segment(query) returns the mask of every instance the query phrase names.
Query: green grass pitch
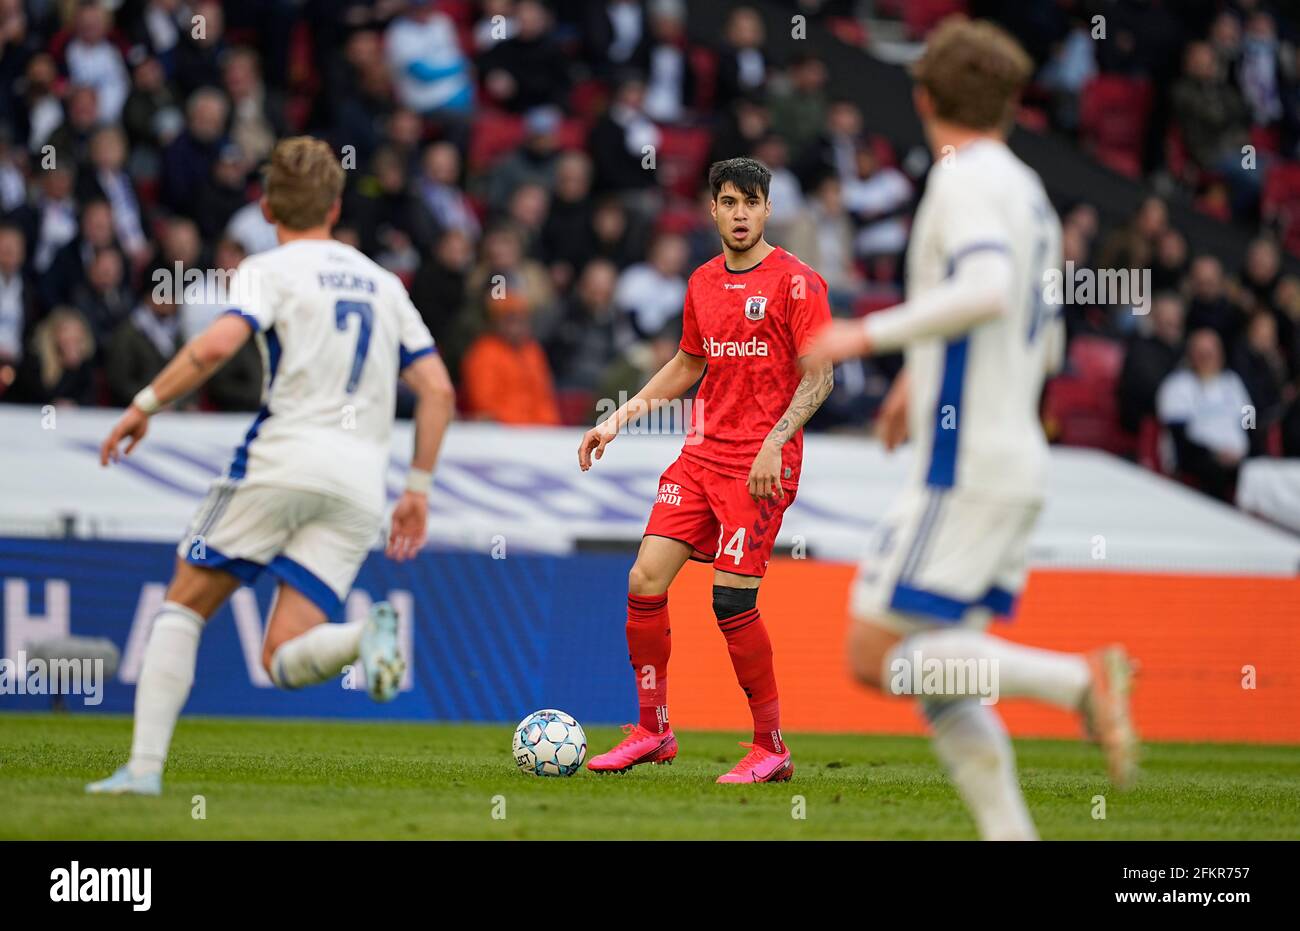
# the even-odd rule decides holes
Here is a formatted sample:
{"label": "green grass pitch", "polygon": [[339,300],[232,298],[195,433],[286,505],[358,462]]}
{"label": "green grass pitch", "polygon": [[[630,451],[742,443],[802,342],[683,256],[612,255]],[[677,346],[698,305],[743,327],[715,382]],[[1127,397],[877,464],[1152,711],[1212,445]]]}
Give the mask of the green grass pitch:
{"label": "green grass pitch", "polygon": [[[84,782],[106,775],[124,760],[132,731],[129,719],[116,715],[0,714],[0,839],[491,839],[886,839],[975,838],[972,823],[922,738],[805,734],[788,735],[798,769],[792,782],[778,785],[716,786],[712,780],[740,757],[739,734],[682,732],[676,765],[639,768],[625,775],[543,779],[517,772],[510,752],[511,726],[182,718],[160,798],[103,798],[83,795]],[[1095,747],[1062,741],[1018,740],[1016,744],[1025,793],[1042,836],[1048,839],[1296,839],[1300,834],[1300,746],[1153,744],[1146,748],[1142,782],[1127,795],[1109,791]],[[592,727],[588,737],[599,752],[620,736],[615,728]],[[1097,795],[1105,796],[1105,819],[1093,818]],[[193,817],[201,795],[206,818]]]}

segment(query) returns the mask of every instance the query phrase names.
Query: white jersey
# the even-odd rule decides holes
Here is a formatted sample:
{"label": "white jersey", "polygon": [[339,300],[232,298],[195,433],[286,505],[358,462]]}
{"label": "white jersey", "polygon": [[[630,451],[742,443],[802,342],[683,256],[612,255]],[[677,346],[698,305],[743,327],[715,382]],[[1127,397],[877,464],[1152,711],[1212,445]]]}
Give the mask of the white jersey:
{"label": "white jersey", "polygon": [[343,497],[372,514],[383,514],[397,381],[401,370],[417,358],[434,351],[433,340],[399,279],[347,244],[325,240],[297,240],[244,259],[231,286],[236,303],[228,312],[240,315],[256,329],[264,367],[263,405],[227,470],[226,478],[234,482],[311,490]]}
{"label": "white jersey", "polygon": [[1044,377],[1057,366],[1064,343],[1059,308],[1044,301],[1049,277],[1061,268],[1061,228],[1037,175],[1000,142],[980,140],[960,148],[946,165],[941,159],[932,169],[914,221],[907,263],[907,295],[909,300],[951,279],[966,258],[989,250],[1007,255],[1014,269],[1011,305],[1007,313],[951,337],[922,339],[906,347],[906,364],[910,385],[909,428],[918,452],[912,484],[940,489],[953,488],[1023,499],[1040,499],[1044,490],[1047,448],[1038,413]]}

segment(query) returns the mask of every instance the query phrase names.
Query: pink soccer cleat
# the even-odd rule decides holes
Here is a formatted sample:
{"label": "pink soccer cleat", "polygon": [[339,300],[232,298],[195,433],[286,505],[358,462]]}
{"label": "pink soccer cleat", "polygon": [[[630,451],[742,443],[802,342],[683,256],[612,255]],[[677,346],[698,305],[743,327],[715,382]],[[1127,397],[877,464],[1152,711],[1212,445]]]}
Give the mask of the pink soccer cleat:
{"label": "pink soccer cleat", "polygon": [[628,724],[623,726],[624,739],[611,750],[592,758],[587,764],[589,769],[595,772],[618,773],[625,772],[634,766],[647,763],[656,764],[671,764],[677,753],[677,743],[671,729],[658,734],[638,725]]}
{"label": "pink soccer cleat", "polygon": [[1114,645],[1088,653],[1087,659],[1091,673],[1091,679],[1080,708],[1087,736],[1099,744],[1105,757],[1109,776],[1113,785],[1120,789],[1130,788],[1136,779],[1139,750],[1139,740],[1133,725],[1130,707],[1131,688],[1136,666],[1122,646]]}
{"label": "pink soccer cleat", "polygon": [[718,777],[716,782],[720,784],[777,782],[788,781],[793,777],[794,768],[790,752],[787,747],[780,753],[776,753],[754,744],[741,742],[740,746],[749,748],[749,753],[739,761],[731,771]]}

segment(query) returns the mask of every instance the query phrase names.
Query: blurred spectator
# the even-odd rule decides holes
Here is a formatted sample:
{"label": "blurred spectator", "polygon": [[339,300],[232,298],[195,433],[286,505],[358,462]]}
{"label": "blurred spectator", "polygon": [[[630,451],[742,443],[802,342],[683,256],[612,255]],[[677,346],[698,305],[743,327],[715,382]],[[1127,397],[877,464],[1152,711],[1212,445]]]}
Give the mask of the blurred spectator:
{"label": "blurred spectator", "polygon": [[38,153],[63,120],[63,107],[55,91],[55,86],[58,80],[58,69],[52,57],[47,54],[39,54],[32,57],[26,69],[26,87],[18,107],[19,112],[24,116],[25,136],[29,152]]}
{"label": "blurred spectator", "polygon": [[645,108],[651,119],[663,124],[675,124],[683,121],[687,110],[695,103],[696,83],[689,55],[689,46],[686,33],[686,10],[684,0],[650,0],[649,9],[651,38],[645,48],[643,69],[647,77]]}
{"label": "blurred spectator", "polygon": [[638,335],[645,338],[662,330],[668,323],[682,314],[687,282],[686,273],[687,246],[684,238],[671,234],[661,234],[652,241],[646,262],[633,265],[622,272],[616,286],[615,303],[627,318]]}
{"label": "blurred spectator", "polygon": [[1153,195],[1145,198],[1129,223],[1107,236],[1103,242],[1097,258],[1098,267],[1104,269],[1143,269],[1152,267],[1160,238],[1168,229],[1168,208],[1161,197]]}
{"label": "blurred spectator", "polygon": [[525,143],[492,168],[487,177],[486,195],[489,209],[495,211],[503,210],[514,190],[523,183],[535,183],[550,188],[553,184],[559,156],[559,143],[558,134],[562,120],[562,112],[556,107],[540,107],[529,112],[525,118]]}
{"label": "blurred spectator", "polygon": [[509,295],[499,300],[490,301],[490,330],[474,341],[461,364],[466,413],[473,418],[513,425],[554,425],[560,422],[551,373],[542,347],[532,333],[528,303],[520,296]]}
{"label": "blurred spectator", "polygon": [[[546,186],[534,183],[518,186],[511,196],[505,215],[503,219],[517,229],[525,245],[525,251],[529,258],[540,259],[544,258],[541,242],[542,228],[549,211],[550,193]],[[562,283],[567,286],[568,281]]]}
{"label": "blurred spectator", "polygon": [[854,226],[843,203],[841,182],[834,174],[827,174],[819,182],[807,204],[792,227],[783,245],[821,275],[827,283],[830,303],[835,311],[843,311],[849,308],[860,283],[860,277],[854,261]]}
{"label": "blurred spectator", "polygon": [[97,89],[91,86],[86,85],[72,87],[65,98],[66,118],[49,136],[48,144],[54,147],[56,157],[64,159],[76,165],[84,164],[89,156],[90,139],[102,122],[97,103]]}
{"label": "blurred spectator", "polygon": [[205,0],[193,6],[192,26],[182,31],[171,72],[183,95],[189,95],[203,87],[218,87],[221,83],[220,63],[226,49],[225,36],[225,19],[223,5],[212,0]]}
{"label": "blurred spectator", "polygon": [[769,96],[769,107],[774,131],[785,139],[790,153],[796,156],[808,150],[815,141],[825,125],[830,102],[826,92],[828,76],[825,64],[815,55],[803,53],[793,59],[782,79],[773,88]]}
{"label": "blurred spectator", "polygon": [[770,134],[760,141],[751,154],[765,165],[771,173],[770,188],[768,198],[772,206],[768,226],[775,238],[781,237],[797,219],[804,208],[804,197],[800,182],[788,166],[788,152],[784,138],[775,134]]}
{"label": "blurred spectator", "polygon": [[1074,18],[1065,37],[1058,44],[1051,57],[1039,72],[1038,83],[1055,97],[1053,111],[1058,126],[1071,130],[1077,128],[1079,119],[1078,100],[1084,88],[1098,72],[1095,49],[1096,44],[1092,37],[1088,22],[1081,18]]}
{"label": "blurred spectator", "polygon": [[827,172],[835,173],[846,186],[856,180],[858,175],[857,152],[863,132],[862,114],[856,104],[847,100],[839,100],[831,103],[827,110],[825,124],[818,136],[799,160],[796,170],[806,189],[810,187]]}
{"label": "blurred spectator", "polygon": [[73,303],[91,329],[98,342],[110,333],[132,308],[133,300],[128,284],[123,257],[114,247],[95,250],[83,280],[77,282],[70,292]]}
{"label": "blurred spectator", "polygon": [[422,115],[458,120],[469,112],[474,104],[473,86],[468,62],[460,50],[454,24],[450,18],[439,11],[434,0],[412,0],[408,11],[390,24],[384,36],[384,48],[402,105]]}
{"label": "blurred spectator", "polygon": [[1228,299],[1226,282],[1221,262],[1213,256],[1201,255],[1192,262],[1189,278],[1189,292],[1187,326],[1188,332],[1205,328],[1213,329],[1219,336],[1221,345],[1229,346],[1234,344],[1243,322],[1240,312]]}
{"label": "blurred spectator", "polygon": [[228,115],[228,107],[225,96],[218,90],[209,87],[197,90],[189,97],[186,107],[186,127],[162,152],[161,195],[163,203],[176,212],[192,217],[194,207],[194,193],[209,177],[223,147],[226,143],[225,128]]}
{"label": "blurred spectator", "polygon": [[1250,110],[1253,123],[1259,126],[1274,126],[1283,118],[1281,50],[1273,17],[1263,9],[1250,13],[1241,47],[1236,76]]}
{"label": "blurred spectator", "polygon": [[594,391],[598,388],[611,359],[615,358],[620,344],[627,341],[620,338],[620,316],[615,307],[614,296],[618,273],[617,266],[605,259],[592,259],[584,268],[546,346],[547,355],[559,386]]}
{"label": "blurred spectator", "polygon": [[149,57],[134,66],[132,90],[126,102],[123,114],[123,125],[133,146],[139,146],[142,158],[156,145],[166,146],[180,134],[184,127],[185,119],[180,107],[180,97],[166,81],[164,68],[158,59]]}
{"label": "blurred spectator", "polygon": [[125,408],[137,393],[154,379],[179,348],[181,343],[177,306],[169,301],[160,299],[151,291],[147,291],[138,306],[114,329],[105,353],[107,384],[112,404]]}
{"label": "blurred spectator", "polygon": [[522,112],[541,106],[561,106],[566,102],[569,86],[567,58],[550,35],[552,15],[539,0],[519,0],[515,6],[515,30],[511,37],[495,45],[481,56],[479,62],[487,95],[497,103],[515,112]]}
{"label": "blurred spectator", "polygon": [[1117,386],[1120,426],[1130,434],[1137,434],[1143,421],[1156,414],[1156,398],[1161,385],[1183,358],[1183,346],[1185,311],[1181,298],[1174,293],[1160,292],[1153,298],[1150,314],[1145,318],[1148,326],[1128,343]]}
{"label": "blurred spectator", "polygon": [[328,108],[334,136],[340,143],[354,146],[358,164],[366,164],[382,141],[383,120],[392,112],[396,102],[393,79],[384,56],[382,39],[379,33],[372,31],[358,31],[349,37],[344,48],[344,61],[347,69],[337,106]]}
{"label": "blurred spectator", "polygon": [[344,194],[344,209],[359,232],[363,250],[394,272],[411,270],[418,259],[416,253],[425,252],[432,246],[436,232],[436,225],[423,200],[412,189],[401,156],[391,146],[383,146],[374,153],[369,174],[356,189]]}
{"label": "blurred spectator", "polygon": [[223,84],[231,102],[231,121],[228,135],[248,159],[255,164],[268,157],[277,139],[284,134],[283,102],[277,94],[268,91],[261,76],[257,53],[247,48],[237,48],[230,51],[222,61]]}
{"label": "blurred spectator", "polygon": [[73,36],[64,49],[64,60],[70,82],[75,86],[95,88],[99,119],[106,123],[116,122],[120,116],[128,94],[130,82],[127,70],[118,49],[108,37],[111,20],[109,11],[99,4],[87,3],[80,6],[75,15]]}
{"label": "blurred spectator", "polygon": [[244,154],[236,144],[231,143],[222,147],[209,178],[205,179],[194,195],[195,208],[193,212],[204,240],[211,240],[220,235],[236,212],[247,203],[247,184],[248,166]]}
{"label": "blurred spectator", "polygon": [[645,85],[639,77],[625,76],[618,84],[609,109],[597,122],[591,132],[589,147],[596,170],[596,189],[602,191],[643,191],[656,185],[654,162],[647,160],[647,155],[657,149],[661,139],[661,133],[644,111]]}
{"label": "blurred spectator", "polygon": [[758,96],[744,95],[734,99],[721,125],[716,132],[709,154],[709,163],[750,154],[773,132],[772,116],[768,108]]}
{"label": "blurred spectator", "polygon": [[1203,492],[1223,500],[1229,500],[1239,466],[1249,451],[1249,440],[1243,424],[1251,399],[1237,373],[1224,369],[1224,350],[1218,334],[1213,329],[1203,328],[1190,333],[1187,349],[1187,367],[1178,369],[1161,384],[1157,396],[1157,410],[1160,421],[1168,429],[1174,440],[1178,470],[1196,481]]}
{"label": "blurred spectator", "polygon": [[591,228],[594,244],[591,256],[609,258],[621,269],[627,267],[644,254],[645,239],[642,225],[629,216],[616,196],[607,196],[597,201],[593,210]]}
{"label": "blurred spectator", "polygon": [[721,107],[726,107],[738,96],[761,91],[765,88],[768,77],[769,66],[764,49],[765,41],[765,27],[761,17],[753,8],[741,6],[733,9],[728,16],[724,33],[724,45],[719,57],[717,103]]}
{"label": "blurred spectator", "polygon": [[1219,172],[1227,177],[1234,190],[1234,211],[1240,216],[1246,216],[1256,204],[1260,184],[1259,171],[1244,168],[1242,147],[1249,142],[1249,112],[1239,90],[1228,81],[1212,47],[1204,42],[1194,42],[1186,50],[1184,75],[1173,88],[1173,110],[1192,161],[1203,171]]}
{"label": "blurred spectator", "polygon": [[15,213],[15,218],[24,228],[30,246],[32,267],[37,275],[43,275],[49,268],[59,250],[78,235],[78,210],[73,195],[74,176],[70,168],[60,165],[40,173],[37,190],[30,204]]}
{"label": "blurred spectator", "polygon": [[565,152],[559,158],[556,168],[554,193],[542,232],[541,241],[544,259],[550,266],[553,280],[561,287],[569,287],[577,271],[596,250],[592,228],[593,206],[591,198],[592,167],[590,158],[583,152]]}
{"label": "blurred spectator", "polygon": [[13,225],[0,226],[0,395],[4,394],[16,378],[16,367],[22,360],[28,338],[36,324],[39,314],[35,289],[25,271],[25,240],[22,231]]}
{"label": "blurred spectator", "polygon": [[1154,259],[1151,266],[1152,274],[1152,288],[1155,293],[1179,288],[1188,271],[1188,251],[1186,239],[1178,230],[1170,228],[1164,231],[1157,240]]}
{"label": "blurred spectator", "polygon": [[856,153],[856,170],[854,176],[843,184],[843,198],[845,206],[854,217],[859,227],[855,240],[855,250],[858,257],[901,256],[906,246],[909,226],[908,217],[913,199],[913,189],[910,179],[898,168],[882,163],[875,146],[865,141],[859,143]]}
{"label": "blurred spectator", "polygon": [[144,262],[151,250],[143,226],[142,208],[134,185],[126,170],[127,142],[125,134],[116,126],[107,126],[96,132],[90,142],[90,165],[79,177],[80,199],[102,198],[110,204],[113,226],[117,240],[126,254],[137,264]]}
{"label": "blurred spectator", "polygon": [[[647,383],[649,379],[674,357],[678,351],[682,333],[680,320],[672,320],[647,340],[631,343],[607,368],[596,391],[597,403],[603,400],[616,402],[631,397]],[[602,411],[598,408],[594,413],[595,417],[606,416],[608,409]]]}
{"label": "blurred spectator", "polygon": [[416,190],[437,227],[442,230],[456,230],[462,233],[472,242],[476,242],[481,232],[479,220],[469,200],[460,186],[461,162],[459,151],[450,142],[436,142],[425,148],[421,163],[421,173],[416,182]]}
{"label": "blurred spectator", "polygon": [[[87,279],[90,266],[97,254],[105,250],[118,250],[110,205],[105,200],[90,200],[82,206],[77,234],[56,252],[47,270],[41,277],[41,296],[47,306],[68,303],[77,287]],[[95,338],[100,339],[104,334],[97,332]]]}
{"label": "blurred spectator", "polygon": [[37,326],[32,339],[32,351],[26,358],[16,389],[17,399],[28,403],[85,406],[95,403],[96,390],[93,363],[95,352],[94,339],[86,323],[74,309],[59,306],[50,312],[48,317]]}
{"label": "blurred spectator", "polygon": [[530,328],[536,333],[544,333],[554,318],[555,297],[548,274],[541,263],[525,256],[523,236],[513,225],[499,224],[488,230],[483,239],[480,261],[470,274],[466,285],[469,326],[475,334],[486,328],[493,305],[508,297],[522,299],[530,317]]}
{"label": "blurred spectator", "polygon": [[410,292],[412,300],[433,337],[441,355],[454,377],[458,374],[460,360],[470,339],[464,313],[466,302],[468,276],[474,261],[474,245],[463,231],[451,227],[439,237],[432,255],[423,262],[413,281]]}
{"label": "blurred spectator", "polygon": [[1232,368],[1240,377],[1255,409],[1255,425],[1250,435],[1252,452],[1264,455],[1267,451],[1267,435],[1273,424],[1280,419],[1285,401],[1289,401],[1294,394],[1294,389],[1289,385],[1286,360],[1279,342],[1276,321],[1270,313],[1258,312],[1250,320],[1232,355]]}
{"label": "blurred spectator", "polygon": [[637,0],[597,0],[586,4],[586,16],[583,24],[584,42],[590,60],[597,73],[607,77],[617,70],[631,66],[644,68],[648,42],[646,12],[643,4]]}
{"label": "blurred spectator", "polygon": [[[226,236],[216,244],[210,269],[204,270],[219,273],[205,275],[201,288],[187,283],[182,279],[180,283],[185,286],[184,295],[185,299],[179,308],[180,341],[184,343],[195,338],[230,307],[229,284],[231,277],[246,254],[238,242]],[[160,283],[156,280],[151,284],[155,287]]]}

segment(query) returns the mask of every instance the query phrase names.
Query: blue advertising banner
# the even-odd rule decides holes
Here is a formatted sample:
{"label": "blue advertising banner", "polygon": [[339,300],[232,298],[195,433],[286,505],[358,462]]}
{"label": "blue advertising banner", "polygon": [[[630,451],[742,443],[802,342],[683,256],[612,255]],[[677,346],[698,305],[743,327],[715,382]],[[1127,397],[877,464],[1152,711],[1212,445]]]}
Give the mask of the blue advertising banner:
{"label": "blue advertising banner", "polygon": [[[629,554],[513,555],[504,558],[454,551],[426,550],[409,563],[397,564],[374,552],[363,566],[346,608],[347,619],[363,618],[374,600],[390,600],[400,616],[410,664],[401,695],[388,705],[374,704],[360,688],[346,688],[346,678],[295,692],[276,690],[260,665],[261,640],[275,587],[269,575],[241,590],[209,622],[200,647],[196,679],[186,714],[416,719],[515,722],[533,710],[558,706],[584,721],[617,722],[635,719],[635,699],[629,683],[624,625]],[[38,710],[52,707],[49,694],[26,694],[14,662],[35,643],[66,635],[109,638],[121,652],[120,669],[95,701],[78,694],[66,697],[70,710],[130,712],[147,633],[172,571],[175,548],[166,544],[0,538],[0,578],[3,584],[0,639],[8,675],[0,675],[0,709]]]}

